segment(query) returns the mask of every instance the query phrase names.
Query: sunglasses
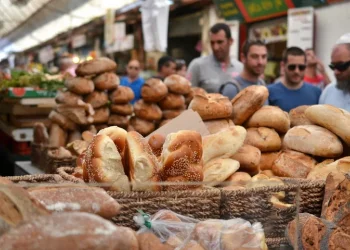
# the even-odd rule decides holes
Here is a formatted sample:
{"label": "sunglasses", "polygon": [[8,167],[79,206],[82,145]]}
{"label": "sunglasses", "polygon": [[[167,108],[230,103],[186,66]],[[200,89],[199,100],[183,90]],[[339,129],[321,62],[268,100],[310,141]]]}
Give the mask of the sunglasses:
{"label": "sunglasses", "polygon": [[335,69],[341,72],[342,72],[348,69],[350,65],[350,61],[347,62],[334,64],[330,64],[329,67],[332,68],[330,69],[334,71]]}
{"label": "sunglasses", "polygon": [[288,70],[291,71],[295,71],[298,66],[299,71],[304,71],[306,69],[306,65],[302,64],[296,65],[298,64],[291,64],[287,66]]}
{"label": "sunglasses", "polygon": [[134,69],[135,70],[139,70],[139,68],[137,67],[129,66],[128,68],[132,70]]}

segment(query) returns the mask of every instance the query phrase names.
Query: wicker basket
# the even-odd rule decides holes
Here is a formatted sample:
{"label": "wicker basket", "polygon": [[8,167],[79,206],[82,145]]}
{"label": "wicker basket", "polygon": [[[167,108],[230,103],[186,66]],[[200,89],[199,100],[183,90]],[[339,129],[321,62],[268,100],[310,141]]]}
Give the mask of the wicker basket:
{"label": "wicker basket", "polygon": [[56,150],[57,149],[52,149],[54,150],[47,150],[46,157],[45,161],[46,159],[45,170],[44,168],[45,173],[51,174],[56,173],[58,168],[61,167],[75,167],[76,165],[76,157],[74,156],[67,158],[58,157],[54,154]]}
{"label": "wicker basket", "polygon": [[[220,190],[216,189],[206,189],[202,190],[182,191],[152,192],[128,192],[108,191],[108,194],[116,200],[122,206],[120,214],[117,217],[113,218],[113,222],[118,225],[130,227],[137,230],[136,225],[133,220],[133,216],[139,211],[136,211],[140,209],[147,213],[152,214],[156,213],[161,209],[168,209],[186,216],[192,217],[200,220],[212,218],[213,219],[220,219]],[[67,167],[57,169],[57,171],[64,180],[72,182],[80,182],[80,180],[71,175],[74,169]]]}
{"label": "wicker basket", "polygon": [[63,179],[60,175],[56,174],[37,174],[33,175],[29,175],[15,176],[11,176],[5,177],[15,183],[22,184],[23,184],[25,188],[26,183],[27,184],[42,184],[46,183],[55,184],[67,182],[67,181]]}
{"label": "wicker basket", "polygon": [[46,145],[43,145],[41,149],[41,151],[39,165],[38,167],[43,171],[45,171],[47,164],[47,155],[49,150],[54,150],[58,148],[56,147],[50,147]]}

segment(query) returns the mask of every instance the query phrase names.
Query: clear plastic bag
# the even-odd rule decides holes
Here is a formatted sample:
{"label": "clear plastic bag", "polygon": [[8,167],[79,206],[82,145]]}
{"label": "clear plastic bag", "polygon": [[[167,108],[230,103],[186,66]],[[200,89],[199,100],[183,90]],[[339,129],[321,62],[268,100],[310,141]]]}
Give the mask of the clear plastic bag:
{"label": "clear plastic bag", "polygon": [[177,214],[168,210],[161,210],[152,216],[140,212],[134,219],[137,224],[141,227],[138,234],[152,231],[162,242],[172,246],[177,250],[195,249],[212,250],[263,250],[267,249],[264,233],[261,223],[251,223],[242,219],[220,220],[213,220],[199,221],[195,219]]}

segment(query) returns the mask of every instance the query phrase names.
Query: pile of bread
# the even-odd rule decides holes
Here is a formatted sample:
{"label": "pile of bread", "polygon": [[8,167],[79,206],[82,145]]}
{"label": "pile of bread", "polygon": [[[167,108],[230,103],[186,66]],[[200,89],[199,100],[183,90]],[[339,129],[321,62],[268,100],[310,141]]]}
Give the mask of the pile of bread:
{"label": "pile of bread", "polygon": [[[259,173],[269,176],[275,176],[295,178],[325,179],[330,172],[338,171],[346,173],[350,171],[350,159],[349,155],[350,137],[350,115],[347,111],[327,105],[302,106],[292,110],[289,114],[274,106],[264,105],[268,98],[268,89],[263,86],[251,86],[242,91],[230,101],[225,97],[218,94],[196,95],[188,107],[198,112],[204,121],[213,138],[220,137],[220,133],[234,124],[243,126],[241,134],[246,133],[243,145],[238,147],[237,153],[226,158],[236,160],[240,163],[238,171],[243,171],[253,175]],[[231,140],[232,145],[236,144],[237,140]],[[207,163],[204,157],[204,168]]]}
{"label": "pile of bread", "polygon": [[[94,133],[100,129],[108,126],[108,124],[113,125],[117,125],[126,129],[128,125],[128,116],[132,114],[132,106],[128,103],[135,97],[131,88],[119,86],[119,77],[113,72],[117,66],[115,62],[107,58],[99,58],[84,62],[79,65],[76,70],[77,77],[67,77],[65,80],[66,91],[58,92],[55,100],[57,104],[55,109],[48,115],[52,122],[50,130],[50,139],[49,146],[54,147],[64,146],[68,143],[82,138],[81,133],[87,129]],[[111,101],[111,108],[108,106]]]}

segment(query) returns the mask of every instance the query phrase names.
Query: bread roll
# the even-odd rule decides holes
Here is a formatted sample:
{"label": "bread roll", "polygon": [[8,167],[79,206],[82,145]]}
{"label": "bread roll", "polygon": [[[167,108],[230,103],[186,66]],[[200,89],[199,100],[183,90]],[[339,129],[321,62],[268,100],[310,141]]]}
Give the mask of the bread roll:
{"label": "bread roll", "polygon": [[63,147],[66,145],[67,137],[68,136],[66,131],[65,131],[57,124],[53,123],[51,126],[50,130],[49,143],[50,147],[55,147],[57,148],[62,146]]}
{"label": "bread roll", "polygon": [[102,250],[138,250],[139,248],[135,232],[128,228],[124,227],[117,227],[112,223],[96,215],[78,212],[69,212],[67,213],[59,213],[48,216],[41,216],[21,225],[15,229],[4,235],[0,239],[0,244],[2,249],[11,250],[17,250],[22,249],[31,250],[48,249],[52,250],[65,249],[83,250],[87,249]]}
{"label": "bread roll", "polygon": [[329,130],[338,136],[342,139],[350,146],[350,113],[342,109],[340,109],[330,105],[314,105],[306,109],[305,113],[307,118],[312,122]]}
{"label": "bread roll", "polygon": [[289,111],[289,115],[291,123],[291,127],[303,125],[313,125],[313,123],[307,118],[305,114],[305,110],[309,107],[311,106],[307,105],[302,105]]}
{"label": "bread roll", "polygon": [[203,88],[197,87],[192,87],[190,91],[186,96],[185,94],[185,102],[187,106],[190,102],[191,102],[195,95],[204,95],[204,97],[207,93]]}
{"label": "bread roll", "polygon": [[260,169],[259,170],[259,165],[261,157],[261,151],[257,148],[253,146],[249,145],[244,145],[230,158],[239,162],[241,171],[244,171],[252,175],[259,173]]}
{"label": "bread roll", "polygon": [[163,150],[163,145],[165,141],[165,136],[160,134],[154,134],[149,138],[148,143],[150,146],[153,153],[156,157],[160,157],[161,156],[162,148]]}
{"label": "bread roll", "polygon": [[77,104],[80,99],[81,102],[82,98],[81,96],[69,91],[58,91],[56,96],[55,99],[56,103],[61,104],[65,104],[73,106],[77,105]]}
{"label": "bread roll", "polygon": [[133,112],[133,105],[129,103],[130,104],[112,104],[110,107],[110,111],[113,113],[120,115],[127,116],[132,114]]}
{"label": "bread roll", "polygon": [[84,100],[86,103],[90,103],[93,108],[95,109],[100,108],[108,104],[108,96],[105,92],[101,91],[95,91],[85,97]]}
{"label": "bread roll", "polygon": [[84,174],[84,181],[89,182],[97,182],[106,183],[110,184],[109,190],[122,191],[129,191],[130,189],[128,177],[125,174],[122,162],[122,159],[113,141],[106,135],[101,134],[95,136],[93,140],[90,144],[85,154],[85,166],[83,176]]}
{"label": "bread roll", "polygon": [[185,99],[183,95],[174,94],[172,93],[168,93],[159,103],[159,105],[162,110],[173,109],[180,109],[184,107],[185,105]]}
{"label": "bread roll", "polygon": [[121,207],[112,197],[107,194],[105,190],[95,187],[87,187],[74,185],[76,186],[58,186],[60,187],[44,186],[36,187],[28,189],[30,195],[39,201],[45,206],[47,210],[54,212],[67,212],[71,211],[93,213],[107,219],[111,219],[119,213]]}
{"label": "bread roll", "polygon": [[84,78],[78,77],[72,78],[74,77],[67,77],[64,83],[66,88],[70,91],[78,95],[84,95],[92,93],[94,90],[94,84],[91,80]]}
{"label": "bread roll", "polygon": [[220,94],[208,94],[206,95],[195,95],[188,108],[193,110],[197,112],[201,117],[204,120],[210,120],[230,117],[232,112],[232,106],[228,98]]}
{"label": "bread roll", "polygon": [[[203,169],[204,177],[204,183],[205,181],[207,186],[215,186],[226,180],[228,178],[240,168],[240,164],[238,161],[231,159],[227,159],[217,158],[210,161],[204,165],[204,171]],[[210,182],[212,183],[207,183]]]}
{"label": "bread roll", "polygon": [[327,158],[334,158],[340,156],[343,152],[343,147],[341,142],[338,137],[326,129],[315,125],[303,125],[294,127],[288,131],[284,138],[283,143],[286,148],[290,149],[304,153]]}
{"label": "bread roll", "polygon": [[[174,182],[199,182],[203,180],[203,175],[202,158],[203,152],[201,135],[195,131],[181,130],[176,133],[172,133],[168,134],[164,143],[161,159],[163,165],[160,172],[163,181]],[[194,185],[188,186],[181,185],[183,186],[165,186],[163,190],[177,190],[194,188],[198,187]]]}
{"label": "bread roll", "polygon": [[132,191],[160,191],[160,187],[155,183],[160,181],[159,171],[160,167],[160,163],[157,159],[155,155],[153,155],[152,151],[145,138],[135,131],[130,131],[132,132],[128,132],[126,142],[127,140],[127,158],[129,169],[129,174],[132,186]]}
{"label": "bread roll", "polygon": [[140,99],[134,105],[134,112],[136,116],[142,119],[150,121],[159,120],[162,118],[162,112],[158,105],[154,103],[147,103]]}
{"label": "bread roll", "polygon": [[89,143],[85,141],[81,140],[76,140],[68,144],[67,145],[67,149],[70,151],[72,155],[78,156],[84,152],[87,148],[89,145]]}
{"label": "bread roll", "polygon": [[110,99],[113,104],[126,104],[133,100],[135,96],[131,88],[123,86],[120,86],[110,94]]}
{"label": "bread roll", "polygon": [[166,120],[168,119],[172,119],[175,118],[181,114],[184,110],[163,110],[162,113],[162,118]]}
{"label": "bread roll", "polygon": [[280,152],[271,152],[269,153],[262,153],[261,156],[259,165],[259,169],[262,171],[267,170],[271,170],[274,162],[278,157]]}
{"label": "bread roll", "polygon": [[83,139],[82,138],[82,133],[78,130],[73,131],[69,132],[68,137],[67,143],[72,143],[74,141]]}
{"label": "bread roll", "polygon": [[348,156],[340,159],[334,162],[324,165],[325,164],[320,164],[311,170],[307,177],[307,179],[312,180],[326,180],[327,176],[331,173],[341,173],[345,174],[350,172],[350,156]]}
{"label": "bread roll", "polygon": [[122,128],[125,129],[128,127],[129,123],[129,118],[125,116],[113,114],[109,116],[108,123],[109,126],[117,126]]}
{"label": "bread roll", "polygon": [[87,142],[91,142],[93,138],[96,133],[96,132],[94,133],[88,130],[87,130],[83,132],[81,136],[82,136],[82,139]]}
{"label": "bread roll", "polygon": [[243,172],[235,172],[229,177],[224,181],[227,182],[232,182],[230,183],[225,184],[225,186],[236,186],[236,185],[240,186],[244,186],[251,180],[251,176],[247,173]]}
{"label": "bread roll", "polygon": [[285,133],[289,130],[290,126],[290,121],[288,113],[284,112],[283,110],[278,107],[274,106],[263,106],[250,117],[246,123],[247,128],[248,127],[266,127],[275,129],[277,132],[281,133]]}
{"label": "bread roll", "polygon": [[314,168],[316,164],[316,160],[311,157],[299,152],[288,150],[281,152],[281,153],[275,161],[272,167],[273,173],[277,176],[283,177],[300,178],[306,178],[310,171]]}
{"label": "bread roll", "polygon": [[191,241],[187,242],[185,246],[181,249],[186,250],[205,250],[200,244],[195,241]]}
{"label": "bread roll", "polygon": [[116,69],[117,65],[114,61],[108,58],[104,57],[100,57],[92,60],[83,62],[84,63],[79,64],[76,70],[76,74],[79,76],[97,75],[106,72],[113,71]]}
{"label": "bread roll", "polygon": [[141,135],[146,136],[155,130],[155,124],[152,122],[141,119],[136,117],[132,117],[130,120],[130,124],[135,130],[136,131],[141,134]]}
{"label": "bread roll", "polygon": [[142,99],[147,102],[158,102],[162,100],[168,93],[168,89],[166,85],[159,79],[153,78],[151,78],[147,80],[142,87],[141,92]]}
{"label": "bread roll", "polygon": [[111,127],[106,128],[99,131],[98,134],[99,135],[107,135],[114,143],[120,155],[123,156],[125,151],[126,143],[127,131],[119,127],[115,126],[111,126]]}
{"label": "bread roll", "polygon": [[231,101],[232,105],[232,116],[234,124],[239,125],[243,124],[250,117],[258,110],[261,108],[268,98],[269,94],[267,87],[254,85],[246,88],[239,92]]}
{"label": "bread roll", "polygon": [[103,108],[95,109],[95,114],[93,116],[93,121],[95,124],[102,123],[107,123],[109,119],[110,113],[110,112],[107,106]]}
{"label": "bread roll", "polygon": [[117,88],[119,86],[120,82],[119,78],[115,73],[111,72],[107,72],[98,76],[93,80],[95,84],[96,89],[103,90],[113,90]]}
{"label": "bread roll", "polygon": [[138,242],[140,247],[139,250],[174,250],[174,248],[166,244],[161,243],[160,239],[154,234],[151,232],[144,232],[137,235]]}
{"label": "bread roll", "polygon": [[47,129],[43,123],[35,123],[33,129],[33,142],[36,144],[46,145],[49,144],[49,135]]}
{"label": "bread roll", "polygon": [[270,178],[275,176],[275,175],[272,170],[264,170],[259,173],[262,174],[263,174],[269,177]]}
{"label": "bread roll", "polygon": [[229,158],[234,155],[243,144],[246,137],[247,132],[243,127],[239,126],[235,126],[222,130],[215,134],[203,137],[203,160],[204,164],[208,163],[212,159],[221,157],[222,158]]}
{"label": "bread roll", "polygon": [[169,91],[176,94],[185,95],[189,93],[191,89],[191,82],[186,79],[186,78],[176,74],[173,74],[165,78],[164,83],[167,87]]}
{"label": "bread roll", "polygon": [[248,128],[247,131],[247,138],[246,136],[245,144],[251,145],[257,147],[262,152],[270,152],[277,151],[281,149],[282,143],[280,138],[277,132],[273,129],[262,127],[258,128]]}
{"label": "bread roll", "polygon": [[66,117],[63,115],[58,113],[54,110],[52,110],[49,115],[49,119],[54,123],[58,124],[59,125],[64,129],[66,130],[70,130],[72,131],[77,130],[78,127],[77,126],[74,122],[70,120]]}
{"label": "bread roll", "polygon": [[214,134],[224,129],[226,129],[232,126],[234,126],[234,123],[229,119],[218,119],[216,120],[210,120],[204,121],[204,123],[210,133],[210,134]]}
{"label": "bread roll", "polygon": [[57,105],[56,107],[56,111],[62,115],[66,117],[75,123],[79,125],[86,125],[92,122],[93,120],[92,116],[91,119],[87,116],[86,111],[86,107],[82,106],[70,106],[66,105],[62,104],[64,105]]}

